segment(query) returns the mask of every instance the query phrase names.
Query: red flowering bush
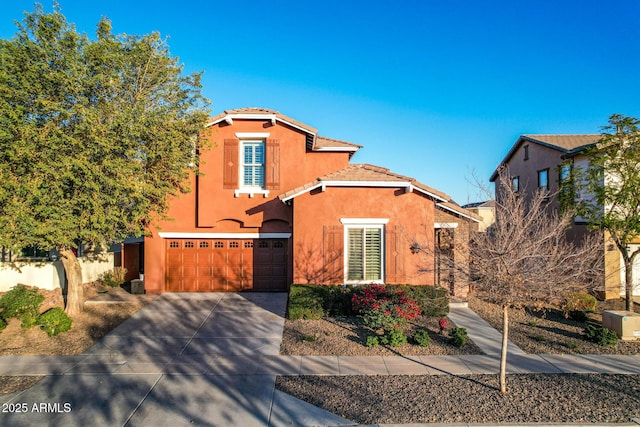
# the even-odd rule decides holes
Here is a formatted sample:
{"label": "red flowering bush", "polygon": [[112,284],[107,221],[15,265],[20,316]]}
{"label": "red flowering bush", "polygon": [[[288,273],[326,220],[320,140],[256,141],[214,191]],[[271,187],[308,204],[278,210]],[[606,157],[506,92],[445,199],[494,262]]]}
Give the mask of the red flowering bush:
{"label": "red flowering bush", "polygon": [[382,328],[387,329],[396,327],[420,316],[421,310],[416,300],[408,298],[404,290],[390,286],[371,284],[357,289],[352,296],[352,303],[353,309],[357,314],[361,315],[365,324],[374,329],[378,329]]}
{"label": "red flowering bush", "polygon": [[440,329],[440,333],[443,334],[445,329],[446,329],[448,321],[447,318],[443,317],[439,319],[438,322]]}

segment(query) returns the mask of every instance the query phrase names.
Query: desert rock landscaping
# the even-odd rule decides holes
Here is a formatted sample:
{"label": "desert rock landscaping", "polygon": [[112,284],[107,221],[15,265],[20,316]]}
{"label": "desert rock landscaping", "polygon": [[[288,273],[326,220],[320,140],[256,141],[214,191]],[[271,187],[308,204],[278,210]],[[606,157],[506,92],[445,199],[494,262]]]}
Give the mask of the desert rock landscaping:
{"label": "desert rock landscaping", "polygon": [[[71,329],[51,338],[36,326],[28,329],[21,328],[20,320],[13,318],[8,320],[6,328],[0,332],[0,356],[11,355],[75,355],[80,354],[93,345],[101,338],[148,303],[152,297],[145,294],[144,298],[120,298],[127,302],[117,303],[101,303],[97,304],[85,303],[84,312],[79,315],[73,317]],[[117,299],[119,295],[130,295],[127,291],[119,287],[107,288],[96,282],[84,284],[84,297],[86,301],[104,293],[108,293]],[[41,312],[53,307],[63,307],[63,301],[60,289],[53,291],[38,290],[42,294],[46,296],[41,308]]]}
{"label": "desert rock landscaping", "polygon": [[[640,413],[640,375],[580,374],[508,374],[506,397],[499,392],[497,375],[414,375],[281,376],[277,378],[277,389],[357,423],[468,423],[542,422],[559,423],[627,422]],[[440,334],[437,319],[421,316],[402,327],[410,337],[416,329],[427,329],[431,337],[430,345],[422,347],[409,343],[397,347],[385,346],[365,347],[366,338],[371,332],[356,316],[325,316],[315,320],[286,320],[281,350],[283,354],[363,356],[396,355],[435,355],[482,354],[470,340],[460,348],[451,345],[446,336]],[[534,354],[607,354],[636,355],[640,349],[640,342],[619,342],[612,346],[603,346],[587,341],[582,334],[586,323],[574,320],[557,310],[521,310],[511,310],[509,339],[526,352]],[[498,330],[502,328],[502,311],[499,307],[471,297],[468,306]],[[598,303],[596,311],[588,315],[588,321],[600,322],[602,310],[620,310],[624,305],[623,299]]]}

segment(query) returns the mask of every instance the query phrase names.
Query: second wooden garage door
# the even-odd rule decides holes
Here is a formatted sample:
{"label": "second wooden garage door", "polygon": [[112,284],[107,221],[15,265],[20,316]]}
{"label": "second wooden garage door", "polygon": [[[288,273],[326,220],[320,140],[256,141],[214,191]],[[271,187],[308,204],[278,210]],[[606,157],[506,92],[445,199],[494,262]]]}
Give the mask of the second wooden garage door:
{"label": "second wooden garage door", "polygon": [[253,239],[249,240],[221,239],[169,239],[166,244],[166,291],[177,292],[196,292],[252,290],[275,291],[287,289],[287,239]]}

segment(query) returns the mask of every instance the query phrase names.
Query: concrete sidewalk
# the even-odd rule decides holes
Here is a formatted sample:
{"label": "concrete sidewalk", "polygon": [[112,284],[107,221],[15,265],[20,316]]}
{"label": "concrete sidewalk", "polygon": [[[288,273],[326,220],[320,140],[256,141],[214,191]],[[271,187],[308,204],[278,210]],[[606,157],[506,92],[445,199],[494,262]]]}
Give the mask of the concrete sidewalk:
{"label": "concrete sidewalk", "polygon": [[[453,308],[449,316],[457,326],[467,328],[469,337],[487,354],[455,356],[383,356],[361,357],[321,356],[279,356],[287,294],[259,293],[235,294],[212,293],[208,294],[164,294],[130,318],[81,356],[0,356],[0,375],[47,375],[44,379],[24,392],[0,398],[12,411],[0,414],[0,424],[13,426],[50,425],[132,426],[195,425],[251,426],[310,425],[350,425],[354,423],[275,390],[275,375],[456,375],[493,374],[499,371],[499,350],[501,335],[468,308]],[[640,374],[640,355],[528,355],[511,344],[507,369],[511,373],[607,373]]]}

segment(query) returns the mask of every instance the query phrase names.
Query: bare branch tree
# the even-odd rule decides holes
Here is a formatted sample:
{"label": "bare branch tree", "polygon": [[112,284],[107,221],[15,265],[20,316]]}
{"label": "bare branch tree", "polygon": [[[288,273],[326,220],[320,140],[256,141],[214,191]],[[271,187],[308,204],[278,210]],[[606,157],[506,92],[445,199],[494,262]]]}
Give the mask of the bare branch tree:
{"label": "bare branch tree", "polygon": [[569,292],[579,290],[592,290],[598,282],[597,277],[602,274],[601,240],[595,235],[589,235],[579,244],[569,243],[565,233],[573,218],[573,212],[566,211],[559,215],[556,209],[548,208],[548,201],[553,195],[540,191],[528,198],[512,187],[508,170],[503,168],[496,183],[496,220],[486,233],[477,232],[472,234],[469,253],[473,282],[481,299],[501,305],[503,312],[503,337],[500,372],[500,388],[502,393],[506,393],[506,365],[509,319],[509,308],[521,306],[557,306],[563,303]]}

